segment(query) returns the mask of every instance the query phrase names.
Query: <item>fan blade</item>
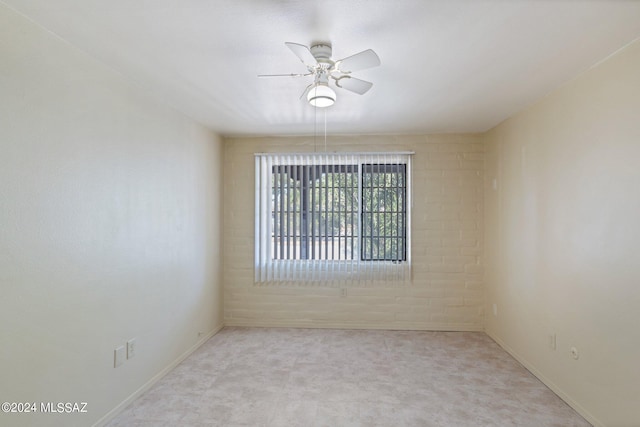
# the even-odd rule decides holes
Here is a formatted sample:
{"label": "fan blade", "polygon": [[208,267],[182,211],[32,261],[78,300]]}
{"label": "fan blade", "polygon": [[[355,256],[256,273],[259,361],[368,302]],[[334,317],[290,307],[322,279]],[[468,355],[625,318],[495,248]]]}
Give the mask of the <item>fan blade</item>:
{"label": "fan blade", "polygon": [[376,53],[371,48],[343,59],[336,62],[335,68],[344,73],[349,73],[360,70],[377,66],[378,66],[382,63]]}
{"label": "fan blade", "polygon": [[359,79],[348,76],[344,76],[336,80],[336,86],[337,86],[361,95],[367,92],[373,85],[373,83]]}
{"label": "fan blade", "polygon": [[289,42],[285,42],[285,44],[302,62],[307,68],[312,68],[317,65],[317,61],[313,55],[308,47],[300,44]]}
{"label": "fan blade", "polygon": [[259,78],[280,77],[304,77],[312,75],[314,73],[308,73],[306,74],[276,74],[262,75],[258,75]]}

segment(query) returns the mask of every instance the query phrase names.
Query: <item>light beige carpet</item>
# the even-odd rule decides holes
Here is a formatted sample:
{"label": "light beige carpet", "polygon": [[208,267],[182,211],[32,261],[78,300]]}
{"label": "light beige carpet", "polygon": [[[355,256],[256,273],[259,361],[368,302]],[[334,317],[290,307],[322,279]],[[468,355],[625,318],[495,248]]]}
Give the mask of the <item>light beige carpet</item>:
{"label": "light beige carpet", "polygon": [[122,412],[108,426],[456,426],[519,426],[532,427],[555,426],[590,426],[585,420],[483,333],[253,328],[225,328]]}

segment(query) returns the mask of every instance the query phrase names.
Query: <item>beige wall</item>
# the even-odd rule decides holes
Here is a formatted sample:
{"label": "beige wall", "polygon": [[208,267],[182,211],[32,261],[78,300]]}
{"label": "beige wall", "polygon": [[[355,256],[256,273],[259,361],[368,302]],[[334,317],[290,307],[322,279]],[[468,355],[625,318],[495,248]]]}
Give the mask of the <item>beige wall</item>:
{"label": "beige wall", "polygon": [[[310,286],[254,285],[253,255],[254,235],[254,152],[291,152],[314,151],[313,137],[234,138],[225,140],[224,246],[225,308],[225,325],[238,325],[421,329],[458,330],[483,330],[484,304],[482,283],[483,265],[482,243],[483,211],[483,145],[478,135],[448,135],[444,136],[372,136],[330,137],[327,151],[415,151],[413,162],[413,229],[412,233],[413,281],[409,286],[364,287],[348,288],[346,297],[341,297],[341,288]],[[323,142],[318,142],[318,150],[324,150]]]}
{"label": "beige wall", "polygon": [[[640,270],[640,88],[640,42],[637,42],[488,133],[486,159],[486,231],[487,271],[486,278],[488,314],[497,303],[497,316],[487,315],[485,330],[596,425],[617,426],[637,426],[640,421]],[[575,346],[579,353],[579,360],[572,359],[570,348]],[[556,334],[556,350],[550,349],[549,338]],[[494,177],[497,181],[497,191],[491,187]]]}
{"label": "beige wall", "polygon": [[[123,81],[120,76],[0,4],[0,400],[11,402],[87,402],[88,414],[0,414],[0,425],[88,426],[102,418],[222,325],[221,251],[222,141],[209,131],[143,95]],[[138,355],[114,369],[113,350],[135,336]]]}

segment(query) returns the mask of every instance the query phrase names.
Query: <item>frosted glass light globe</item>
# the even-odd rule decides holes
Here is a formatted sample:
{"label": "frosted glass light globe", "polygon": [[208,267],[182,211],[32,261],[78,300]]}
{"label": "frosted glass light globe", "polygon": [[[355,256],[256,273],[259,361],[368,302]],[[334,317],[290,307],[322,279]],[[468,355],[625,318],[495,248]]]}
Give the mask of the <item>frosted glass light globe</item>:
{"label": "frosted glass light globe", "polygon": [[336,94],[327,84],[323,83],[317,83],[310,89],[307,95],[307,98],[310,104],[315,107],[322,107],[320,108],[328,107],[334,104],[336,99]]}

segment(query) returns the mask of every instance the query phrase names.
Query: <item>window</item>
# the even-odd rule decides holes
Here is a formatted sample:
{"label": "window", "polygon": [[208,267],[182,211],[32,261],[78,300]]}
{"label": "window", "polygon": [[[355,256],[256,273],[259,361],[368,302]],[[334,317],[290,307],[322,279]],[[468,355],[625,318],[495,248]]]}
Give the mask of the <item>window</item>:
{"label": "window", "polygon": [[361,232],[361,259],[372,261],[406,261],[406,168],[406,164],[370,164],[362,166],[362,187],[361,210],[362,221]]}
{"label": "window", "polygon": [[330,281],[403,281],[409,277],[409,234],[410,215],[409,208],[410,156],[406,153],[384,153],[378,154],[256,154],[256,282],[292,281],[305,282]]}

